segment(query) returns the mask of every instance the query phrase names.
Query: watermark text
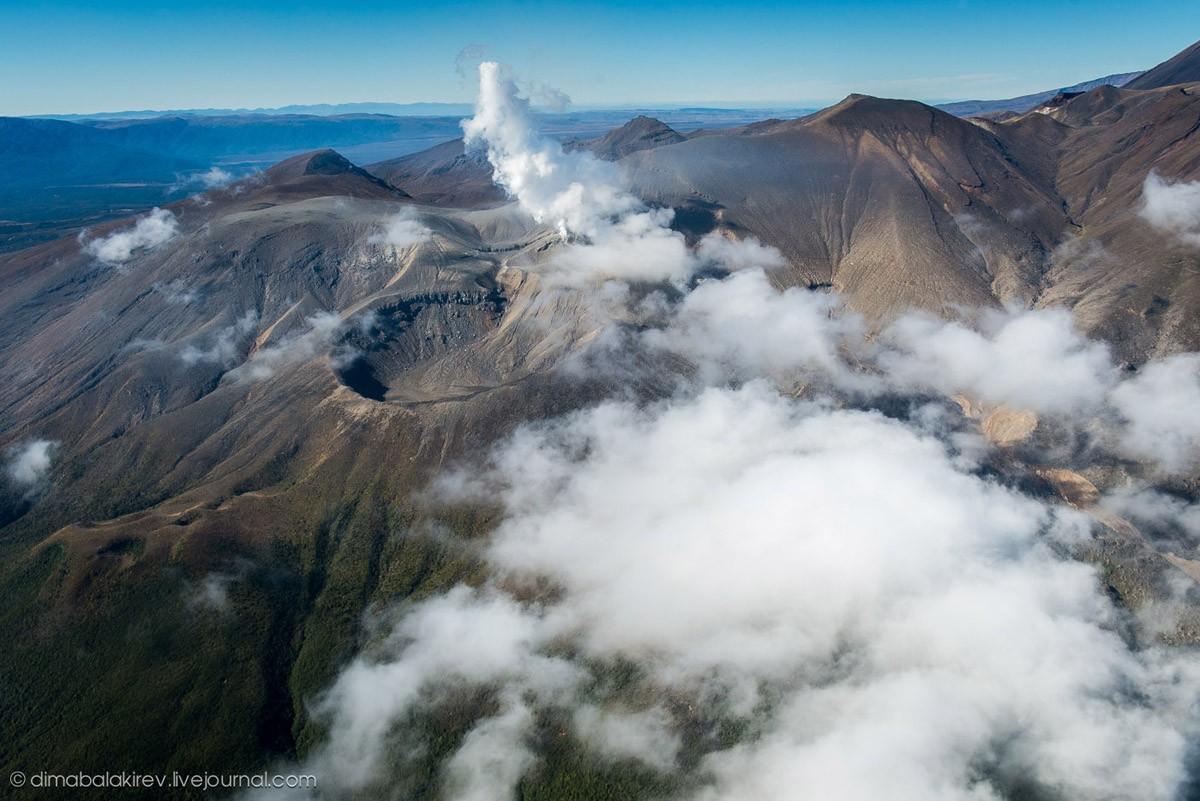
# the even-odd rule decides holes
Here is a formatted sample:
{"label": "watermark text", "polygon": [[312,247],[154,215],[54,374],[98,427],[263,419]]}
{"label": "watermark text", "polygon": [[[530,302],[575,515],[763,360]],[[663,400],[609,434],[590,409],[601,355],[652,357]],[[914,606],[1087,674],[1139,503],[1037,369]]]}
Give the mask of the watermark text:
{"label": "watermark text", "polygon": [[279,789],[315,788],[317,784],[316,776],[307,774],[274,774],[265,772],[246,774],[180,773],[142,773],[130,771],[92,773],[92,772],[55,773],[43,771],[29,772],[13,771],[9,776],[9,783],[13,788],[118,789],[181,789],[220,790],[266,788]]}

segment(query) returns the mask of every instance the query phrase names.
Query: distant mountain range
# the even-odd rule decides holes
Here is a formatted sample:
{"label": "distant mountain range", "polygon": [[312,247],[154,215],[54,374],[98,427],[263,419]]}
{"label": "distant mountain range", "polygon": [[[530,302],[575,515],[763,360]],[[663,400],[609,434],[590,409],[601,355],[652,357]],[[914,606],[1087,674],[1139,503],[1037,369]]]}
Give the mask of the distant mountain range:
{"label": "distant mountain range", "polygon": [[[468,107],[451,104],[424,104],[398,107],[411,112],[403,115],[367,113],[362,108],[391,108],[393,104],[352,104],[318,107],[324,110],[360,109],[356,113],[314,114],[263,112],[166,115],[137,112],[66,119],[0,117],[0,250],[9,250],[54,237],[64,230],[177,200],[205,187],[200,178],[217,165],[226,176],[240,176],[303,152],[332,147],[357,163],[364,164],[402,157],[457,138]],[[627,110],[580,110],[536,115],[541,131],[560,139],[586,139],[602,135],[640,112]],[[684,108],[644,110],[681,130],[716,129],[745,124],[761,118],[762,109]],[[813,109],[776,109],[774,116],[801,116]],[[417,108],[438,114],[423,117],[414,113]]]}
{"label": "distant mountain range", "polygon": [[[157,110],[130,110],[106,112],[26,115],[30,119],[49,119],[69,121],[122,120],[140,120],[164,117],[211,117],[282,116],[300,115],[309,116],[381,115],[406,117],[415,116],[442,116],[465,117],[473,114],[473,105],[469,103],[435,102],[407,103],[371,102],[348,103],[296,104],[270,108],[204,108]],[[650,106],[625,105],[611,106],[581,106],[565,111],[534,106],[534,110],[541,114],[613,113],[634,114],[651,111],[719,116],[730,114],[754,113],[759,116],[791,113],[803,107],[794,104],[770,105],[725,103],[717,105],[692,105],[667,103]]]}
{"label": "distant mountain range", "polygon": [[398,116],[462,116],[471,114],[472,105],[467,103],[422,102],[416,103],[358,102],[348,103],[295,104],[271,108],[218,108],[155,110],[131,110],[82,114],[55,114],[29,115],[37,118],[76,121],[84,120],[147,119],[168,116],[221,117],[255,115],[266,116],[306,115],[313,116],[337,116],[351,114],[362,114]]}
{"label": "distant mountain range", "polygon": [[970,100],[941,104],[937,107],[952,114],[965,117],[1002,112],[1010,112],[1019,113],[1028,111],[1049,100],[1060,93],[1080,93],[1105,85],[1120,87],[1141,76],[1143,72],[1129,72],[1109,75],[1056,89],[1047,90],[1011,98],[992,100]]}
{"label": "distant mountain range", "polygon": [[[294,116],[341,117],[351,115],[380,115],[406,117],[467,117],[474,111],[471,103],[437,102],[396,103],[388,102],[353,102],[347,103],[293,104],[276,107],[242,108],[199,108],[152,110],[128,110],[80,114],[74,113],[27,115],[31,119],[45,119],[78,122],[110,120],[145,120],[169,117],[241,117],[262,116],[271,117]],[[1108,75],[1066,86],[1003,99],[953,101],[935,106],[958,116],[968,116],[1005,111],[1024,112],[1062,92],[1082,92],[1104,85],[1123,86],[1143,75],[1144,70]],[[776,116],[792,116],[803,107],[792,105],[783,106],[695,105],[659,104],[654,106],[611,106],[581,107],[574,112],[624,112],[631,114],[671,111],[684,114],[720,115],[750,111],[761,117]],[[1174,76],[1173,84],[1200,78],[1187,76],[1186,70]],[[1164,64],[1157,68],[1162,74],[1150,78],[1154,80],[1166,74],[1161,71],[1174,69],[1174,65]],[[1134,85],[1130,88],[1148,88]]]}

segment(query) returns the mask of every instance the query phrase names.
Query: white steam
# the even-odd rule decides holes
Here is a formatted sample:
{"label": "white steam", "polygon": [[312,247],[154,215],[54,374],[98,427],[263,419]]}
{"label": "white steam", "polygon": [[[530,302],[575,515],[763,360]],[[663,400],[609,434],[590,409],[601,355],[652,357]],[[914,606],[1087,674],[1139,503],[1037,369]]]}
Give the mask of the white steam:
{"label": "white steam", "polygon": [[521,96],[515,82],[495,62],[484,62],[479,65],[480,89],[475,116],[462,122],[467,146],[485,144],[496,181],[537,221],[553,225],[570,244],[554,253],[548,266],[564,281],[577,284],[613,279],[632,282],[683,281],[703,264],[719,257],[728,270],[749,266],[769,267],[783,263],[777,251],[752,240],[737,242],[711,233],[697,253],[689,250],[682,235],[671,229],[673,210],[649,208],[626,187],[615,165],[584,151],[565,152],[560,143],[538,135],[529,116],[529,100]]}
{"label": "white steam", "polygon": [[553,224],[564,233],[593,234],[611,219],[643,208],[640,200],[622,188],[614,165],[604,162],[585,152],[564,152],[560,144],[538,135],[529,117],[529,101],[519,95],[515,82],[494,61],[479,64],[480,87],[475,116],[462,123],[467,145],[485,144],[496,182],[514,196],[536,220]]}
{"label": "white steam", "polygon": [[120,265],[130,260],[137,252],[153,249],[174,238],[178,232],[178,221],[174,214],[164,209],[154,208],[148,215],[139,219],[132,228],[116,231],[104,237],[86,242],[83,250],[100,261],[112,265]]}

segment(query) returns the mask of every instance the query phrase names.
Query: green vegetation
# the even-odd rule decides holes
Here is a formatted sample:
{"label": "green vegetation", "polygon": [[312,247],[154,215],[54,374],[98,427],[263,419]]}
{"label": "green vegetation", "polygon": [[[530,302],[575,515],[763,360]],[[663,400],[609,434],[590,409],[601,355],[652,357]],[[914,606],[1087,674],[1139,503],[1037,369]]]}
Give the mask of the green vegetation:
{"label": "green vegetation", "polygon": [[[364,612],[418,601],[462,583],[480,583],[485,577],[477,546],[497,520],[497,510],[472,506],[431,509],[413,499],[412,487],[425,484],[413,476],[381,474],[370,465],[356,465],[350,449],[306,476],[288,472],[297,451],[286,445],[231,482],[228,491],[179,515],[137,515],[112,528],[85,526],[44,541],[63,522],[143,509],[157,494],[120,489],[65,509],[42,503],[0,531],[6,560],[0,572],[0,636],[8,645],[0,654],[0,686],[17,690],[0,694],[0,776],[12,771],[251,772],[303,757],[323,739],[323,723],[309,718],[309,704],[367,642]],[[539,765],[519,788],[523,799],[629,799],[661,797],[671,789],[662,777],[644,768],[599,759],[571,738],[566,720],[549,715],[540,720],[535,744]],[[496,710],[486,689],[456,693],[400,723],[392,734],[401,761],[376,789],[379,796],[434,800],[444,796],[442,765],[476,721]],[[597,698],[638,693],[641,676],[633,665],[598,666]],[[122,798],[201,797],[198,790],[171,793],[122,791]],[[218,575],[219,599],[205,597],[206,580]],[[231,504],[242,504],[236,516],[222,512]],[[27,787],[21,798],[38,798],[40,793]]]}

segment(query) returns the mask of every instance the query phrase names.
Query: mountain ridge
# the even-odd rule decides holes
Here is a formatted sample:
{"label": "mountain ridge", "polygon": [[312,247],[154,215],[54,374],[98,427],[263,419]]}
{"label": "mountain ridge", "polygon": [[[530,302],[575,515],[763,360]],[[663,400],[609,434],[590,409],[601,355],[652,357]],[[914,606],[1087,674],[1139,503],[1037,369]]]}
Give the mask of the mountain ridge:
{"label": "mountain ridge", "polygon": [[1127,84],[1128,89],[1153,89],[1177,84],[1199,82],[1200,78],[1200,40],[1166,61],[1162,62]]}

